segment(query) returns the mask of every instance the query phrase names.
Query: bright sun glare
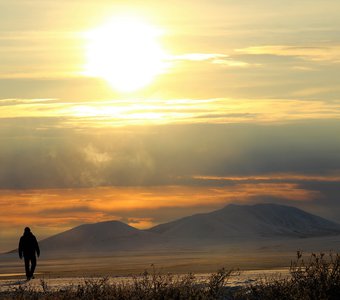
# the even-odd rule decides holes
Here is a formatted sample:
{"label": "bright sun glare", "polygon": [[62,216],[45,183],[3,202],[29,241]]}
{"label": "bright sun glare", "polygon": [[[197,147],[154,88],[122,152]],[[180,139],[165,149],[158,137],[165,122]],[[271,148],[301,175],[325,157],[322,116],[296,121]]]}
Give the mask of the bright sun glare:
{"label": "bright sun glare", "polygon": [[88,40],[87,51],[87,63],[85,69],[85,74],[89,76],[100,77],[108,81],[113,88],[122,92],[131,92],[142,88],[151,83],[155,76],[164,72],[165,66],[165,54],[158,41],[161,31],[138,18],[134,17],[121,16],[113,18],[107,23],[93,30],[89,31],[86,35]]}

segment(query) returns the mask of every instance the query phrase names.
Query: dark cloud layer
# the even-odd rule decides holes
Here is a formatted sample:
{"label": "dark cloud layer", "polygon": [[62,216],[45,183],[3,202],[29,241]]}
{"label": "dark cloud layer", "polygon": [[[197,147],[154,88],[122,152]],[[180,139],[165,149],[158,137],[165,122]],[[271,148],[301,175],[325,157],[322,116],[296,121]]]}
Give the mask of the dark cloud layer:
{"label": "dark cloud layer", "polygon": [[5,189],[40,188],[60,188],[106,186],[144,186],[170,184],[206,184],[189,178],[196,176],[244,176],[275,173],[328,174],[340,171],[340,125],[338,121],[308,121],[291,124],[261,125],[248,124],[182,125],[170,125],[147,127],[131,127],[112,129],[67,130],[57,127],[63,119],[39,120],[28,119],[13,126],[13,120],[3,119],[1,123],[0,135],[1,139],[0,160],[0,188]]}

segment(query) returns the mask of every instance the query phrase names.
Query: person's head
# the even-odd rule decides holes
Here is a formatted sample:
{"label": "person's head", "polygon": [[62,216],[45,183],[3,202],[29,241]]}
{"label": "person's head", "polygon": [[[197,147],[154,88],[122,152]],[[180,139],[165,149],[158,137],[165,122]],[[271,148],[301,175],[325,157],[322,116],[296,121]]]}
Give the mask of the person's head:
{"label": "person's head", "polygon": [[32,232],[31,231],[29,227],[25,227],[24,232],[24,234],[28,234]]}

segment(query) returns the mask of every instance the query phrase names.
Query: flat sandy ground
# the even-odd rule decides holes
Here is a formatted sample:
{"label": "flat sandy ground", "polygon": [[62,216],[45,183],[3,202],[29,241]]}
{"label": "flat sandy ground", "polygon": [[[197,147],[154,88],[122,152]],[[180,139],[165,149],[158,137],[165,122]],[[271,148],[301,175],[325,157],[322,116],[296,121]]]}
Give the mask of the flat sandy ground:
{"label": "flat sandy ground", "polygon": [[131,276],[137,276],[147,269],[151,273],[154,267],[157,272],[177,274],[184,274],[193,273],[205,277],[223,267],[241,271],[241,275],[232,278],[235,282],[244,283],[278,273],[287,274],[291,261],[296,259],[296,250],[304,249],[307,260],[311,252],[329,251],[340,252],[340,241],[339,236],[319,239],[300,239],[299,243],[283,241],[260,244],[252,244],[232,245],[196,250],[182,248],[177,250],[127,251],[99,253],[93,254],[86,253],[60,254],[43,253],[38,260],[36,272],[36,278],[29,283],[25,283],[24,268],[24,262],[18,258],[17,253],[0,255],[0,290],[16,287],[21,284],[40,285],[40,279],[48,280],[49,286],[56,286],[68,283],[77,284],[84,281],[84,278],[98,278],[107,276],[112,280],[131,280]]}
{"label": "flat sandy ground", "polygon": [[111,281],[129,281],[133,276],[137,276],[147,269],[151,273],[155,267],[156,272],[178,274],[194,273],[200,279],[204,280],[212,273],[223,267],[227,269],[240,269],[240,274],[231,278],[230,285],[240,285],[252,282],[260,278],[276,276],[280,273],[286,276],[292,257],[296,254],[290,253],[275,255],[264,252],[251,253],[225,252],[220,249],[206,251],[174,251],[170,253],[161,251],[153,253],[147,252],[124,252],[112,254],[93,255],[79,254],[79,257],[70,257],[50,258],[41,256],[38,261],[35,278],[29,282],[25,281],[23,261],[18,258],[16,253],[0,257],[0,291],[16,288],[22,285],[41,289],[41,278],[45,281],[50,288],[58,288],[72,284],[76,286],[87,278],[93,279],[108,276]]}
{"label": "flat sandy ground", "polygon": [[[67,277],[100,276],[124,276],[140,274],[145,270],[151,270],[154,266],[158,271],[180,274],[192,272],[195,273],[209,273],[214,272],[223,267],[227,269],[255,270],[258,269],[273,269],[289,267],[291,260],[295,257],[295,252],[279,253],[270,253],[265,251],[253,253],[244,253],[230,251],[226,252],[216,250],[192,252],[194,251],[173,251],[170,253],[161,251],[152,253],[148,252],[120,252],[112,254],[105,253],[88,255],[83,253],[75,257],[47,257],[42,254],[38,260],[36,272],[41,276],[46,277]],[[4,279],[18,276],[22,278],[24,262],[17,257],[17,254],[0,256],[0,278]]]}

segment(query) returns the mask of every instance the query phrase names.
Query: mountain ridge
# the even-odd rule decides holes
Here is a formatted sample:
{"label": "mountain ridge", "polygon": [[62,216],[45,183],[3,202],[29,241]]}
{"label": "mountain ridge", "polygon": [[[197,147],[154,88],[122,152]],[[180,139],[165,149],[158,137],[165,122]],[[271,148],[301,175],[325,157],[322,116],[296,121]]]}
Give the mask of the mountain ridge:
{"label": "mountain ridge", "polygon": [[110,221],[106,221],[89,224],[83,224],[45,239],[39,242],[42,249],[52,251],[62,247],[64,251],[74,251],[84,249],[85,251],[89,251],[99,249],[103,251],[109,251],[130,249],[132,247],[141,247],[146,242],[153,242],[157,238],[154,234],[140,230],[120,221],[114,220]]}
{"label": "mountain ridge", "polygon": [[[216,237],[225,238],[237,237],[242,236],[247,238],[256,237],[268,237],[279,236],[300,237],[319,236],[333,234],[339,234],[340,225],[336,223],[306,212],[296,207],[272,204],[238,205],[234,204],[230,204],[221,209],[208,213],[203,213],[185,217],[166,223],[155,226],[148,230],[172,237],[177,236],[185,239],[196,234],[196,238],[212,238]],[[193,230],[198,227],[200,230]]]}
{"label": "mountain ridge", "polygon": [[69,252],[88,252],[97,251],[101,252],[149,249],[180,247],[197,247],[206,245],[225,245],[237,241],[254,241],[262,239],[276,240],[284,238],[291,238],[295,239],[302,238],[331,236],[340,234],[340,224],[309,213],[295,207],[276,204],[264,204],[244,205],[230,204],[222,208],[211,212],[196,214],[158,225],[145,230],[141,230],[117,220],[100,222],[81,225],[42,240],[39,243],[43,251],[50,252],[58,251]]}

